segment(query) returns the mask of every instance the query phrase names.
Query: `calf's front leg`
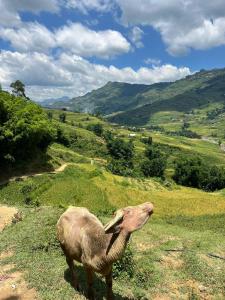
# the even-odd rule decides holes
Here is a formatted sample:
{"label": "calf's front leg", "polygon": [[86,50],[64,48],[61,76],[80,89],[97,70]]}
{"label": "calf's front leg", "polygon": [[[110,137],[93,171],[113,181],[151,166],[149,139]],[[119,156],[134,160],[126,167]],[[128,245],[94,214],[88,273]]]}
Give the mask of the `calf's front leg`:
{"label": "calf's front leg", "polygon": [[113,292],[112,289],[112,270],[111,270],[108,275],[105,276],[106,283],[107,293],[107,300],[113,300],[114,298]]}
{"label": "calf's front leg", "polygon": [[88,299],[90,300],[94,300],[93,282],[94,278],[94,274],[93,270],[89,269],[91,268],[86,268],[87,283],[88,285]]}

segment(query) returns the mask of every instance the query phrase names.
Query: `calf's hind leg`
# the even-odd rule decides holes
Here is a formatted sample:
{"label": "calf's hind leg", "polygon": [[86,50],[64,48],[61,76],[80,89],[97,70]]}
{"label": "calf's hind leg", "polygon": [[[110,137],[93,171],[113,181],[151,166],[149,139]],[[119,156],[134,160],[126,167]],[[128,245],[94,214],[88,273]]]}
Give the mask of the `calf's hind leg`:
{"label": "calf's hind leg", "polygon": [[77,276],[75,270],[75,266],[73,260],[74,259],[69,258],[71,257],[66,256],[66,260],[68,265],[71,272],[72,278],[72,284],[74,288],[78,291],[79,291],[79,286]]}

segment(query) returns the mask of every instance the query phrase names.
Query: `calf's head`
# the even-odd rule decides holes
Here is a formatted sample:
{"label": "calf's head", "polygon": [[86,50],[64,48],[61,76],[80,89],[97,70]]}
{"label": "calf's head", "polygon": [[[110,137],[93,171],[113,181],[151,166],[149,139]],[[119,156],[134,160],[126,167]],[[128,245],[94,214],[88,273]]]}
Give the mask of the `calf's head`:
{"label": "calf's head", "polygon": [[139,229],[146,223],[153,212],[153,205],[149,202],[147,202],[140,205],[135,206],[131,206],[117,210],[116,214],[115,212],[115,217],[107,224],[106,224],[104,228],[106,233],[118,233],[122,230],[124,230],[130,233],[131,233]]}

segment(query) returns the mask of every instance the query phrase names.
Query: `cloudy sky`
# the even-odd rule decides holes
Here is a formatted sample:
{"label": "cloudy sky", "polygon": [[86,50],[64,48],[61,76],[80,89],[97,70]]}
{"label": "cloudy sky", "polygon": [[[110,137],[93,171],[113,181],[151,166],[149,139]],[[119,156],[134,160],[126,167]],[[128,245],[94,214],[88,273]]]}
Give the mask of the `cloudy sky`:
{"label": "cloudy sky", "polygon": [[12,81],[19,79],[26,84],[27,95],[37,100],[67,96],[77,96],[99,87],[110,81],[118,81],[149,84],[161,81],[173,81],[199,70],[225,67],[225,0],[99,0],[0,0],[0,83],[6,90]]}

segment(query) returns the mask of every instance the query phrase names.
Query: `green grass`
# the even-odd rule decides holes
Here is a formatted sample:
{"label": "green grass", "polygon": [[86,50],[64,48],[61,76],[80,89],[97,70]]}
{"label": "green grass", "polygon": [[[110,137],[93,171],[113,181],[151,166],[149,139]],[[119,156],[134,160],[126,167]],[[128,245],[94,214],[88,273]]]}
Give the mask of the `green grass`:
{"label": "green grass", "polygon": [[[136,153],[134,160],[138,160],[145,150],[145,146],[140,140],[142,135],[151,135],[162,151],[169,155],[165,181],[159,179],[127,178],[114,175],[105,170],[106,158],[101,151],[105,148],[104,141],[84,128],[91,122],[96,123],[100,119],[84,114],[67,113],[67,124],[61,124],[66,134],[76,133],[82,140],[81,144],[69,148],[55,143],[50,146],[47,152],[48,160],[39,160],[43,162],[38,166],[38,159],[28,171],[41,170],[47,163],[50,168],[43,168],[45,174],[35,177],[31,176],[21,181],[10,182],[0,187],[0,203],[18,207],[23,212],[24,220],[6,228],[1,234],[0,252],[9,250],[13,251],[13,256],[0,261],[0,264],[13,263],[16,269],[22,270],[30,287],[34,287],[42,300],[58,299],[85,299],[81,295],[74,291],[69,283],[70,277],[64,257],[56,240],[55,225],[61,213],[70,205],[85,206],[106,222],[117,208],[149,201],[153,202],[155,208],[152,218],[144,228],[132,235],[130,249],[125,256],[125,262],[116,265],[116,278],[113,285],[117,300],[135,299],[181,299],[200,299],[204,297],[211,299],[224,299],[225,289],[223,280],[225,275],[225,262],[219,258],[208,257],[209,252],[225,258],[225,227],[224,222],[225,203],[224,190],[212,193],[176,185],[171,179],[173,171],[173,160],[181,153],[198,154],[211,164],[225,165],[225,157],[219,146],[208,142],[146,131],[137,133],[134,142]],[[105,299],[105,285],[101,277],[97,276],[95,281],[96,299]],[[130,132],[125,128],[112,127],[100,120],[104,127],[127,140]],[[47,173],[66,162],[71,163],[63,172],[55,174]],[[83,290],[86,291],[86,281],[82,267],[78,265],[78,272]],[[165,113],[164,117],[165,125],[171,116]],[[59,111],[55,111],[54,118],[58,118]],[[132,254],[133,259],[131,262],[128,254]],[[95,158],[93,166],[91,158]],[[173,249],[182,251],[167,251]],[[200,292],[202,285],[204,291]]]}
{"label": "green grass", "polygon": [[[166,220],[153,217],[143,229],[133,234],[131,245],[135,268],[130,274],[126,268],[117,273],[118,277],[114,281],[114,291],[117,299],[136,299],[153,299],[157,296],[165,297],[167,295],[172,297],[176,291],[177,299],[184,297],[186,300],[194,287],[189,283],[194,282],[196,287],[195,294],[200,296],[199,286],[203,285],[211,299],[221,299],[224,292],[224,262],[207,256],[210,251],[224,256],[224,246],[225,239],[224,234],[210,231],[192,230],[186,227],[186,220],[168,224]],[[6,228],[1,235],[0,251],[13,251],[13,256],[1,261],[1,264],[13,263],[17,269],[22,270],[30,287],[34,287],[38,293],[41,299],[78,299],[83,299],[80,295],[72,289],[69,282],[70,277],[65,260],[55,236],[55,225],[63,209],[48,207],[38,208],[21,208],[24,215],[23,221]],[[95,280],[95,288],[97,299],[101,299],[105,293],[105,285],[101,277],[97,276]],[[78,265],[77,269],[83,291],[86,292],[86,282],[82,267]],[[213,224],[214,219],[206,216],[201,219],[201,225]],[[170,249],[182,249],[182,252],[169,252]]]}

